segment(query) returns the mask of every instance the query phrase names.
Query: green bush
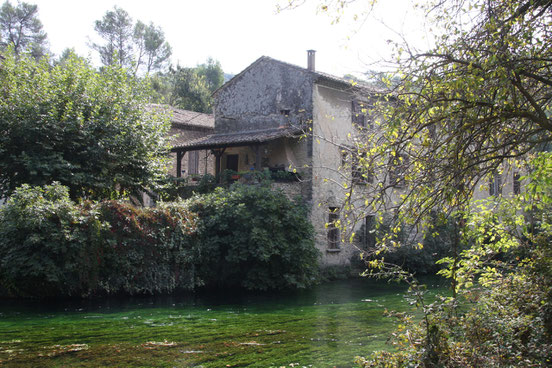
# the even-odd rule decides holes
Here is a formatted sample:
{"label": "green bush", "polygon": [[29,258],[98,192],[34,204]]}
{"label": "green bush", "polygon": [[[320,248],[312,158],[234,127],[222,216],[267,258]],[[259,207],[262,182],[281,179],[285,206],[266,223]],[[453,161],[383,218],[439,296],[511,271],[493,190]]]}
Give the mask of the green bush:
{"label": "green bush", "polygon": [[145,294],[168,293],[176,290],[191,289],[204,285],[218,287],[235,286],[250,289],[265,289],[310,286],[317,278],[317,253],[313,241],[313,231],[303,207],[269,188],[235,185],[228,189],[217,189],[214,193],[196,197],[188,202],[162,203],[156,208],[138,208],[121,201],[88,202],[78,205],[70,200],[67,188],[57,183],[40,187],[20,186],[0,211],[0,293],[15,296],[31,297],[86,296],[113,294]]}
{"label": "green bush", "polygon": [[20,186],[0,212],[0,282],[4,293],[14,296],[48,297],[53,296],[82,296],[104,294],[148,294],[168,292],[179,289],[188,289],[196,286],[200,283],[194,276],[194,242],[192,236],[195,226],[194,216],[179,203],[163,205],[157,208],[136,208],[126,203],[111,201],[96,204],[89,202],[79,206],[70,200],[67,188],[58,184],[41,187]]}
{"label": "green bush", "polygon": [[190,209],[199,214],[198,231],[199,243],[198,270],[208,286],[225,286],[264,290],[294,287],[304,288],[313,284],[317,280],[318,264],[318,252],[314,246],[313,229],[307,217],[306,209],[298,203],[290,200],[280,191],[274,191],[264,186],[250,186],[235,184],[226,190],[218,188],[212,193],[189,200]]}
{"label": "green bush", "polygon": [[99,217],[109,225],[109,229],[102,232],[101,241],[103,248],[103,262],[100,269],[101,275],[101,289],[107,293],[143,294],[166,293],[176,290],[192,289],[201,283],[196,279],[194,269],[194,241],[191,236],[195,226],[194,215],[184,208],[182,203],[164,204],[155,208],[139,208],[126,203],[115,201],[109,201],[98,204]]}
{"label": "green bush", "polygon": [[[472,207],[457,215],[464,246],[457,254],[438,261],[445,266],[439,273],[451,279],[455,292],[452,297],[441,297],[429,305],[424,299],[424,290],[414,281],[410,282],[411,302],[418,307],[418,314],[394,313],[401,320],[390,341],[394,344],[394,352],[375,352],[369,357],[356,359],[360,367],[550,367],[552,363],[552,240],[552,154],[542,153],[532,157],[529,173],[524,178],[524,191],[518,195],[490,198],[473,203]],[[403,279],[407,273],[381,263],[371,269],[373,274]]]}
{"label": "green bush", "polygon": [[78,206],[69,199],[68,188],[57,184],[40,187],[21,186],[14,192],[0,212],[0,282],[5,292],[13,295],[28,296],[75,295],[92,288],[97,279],[98,267],[96,260],[100,253],[96,242],[90,241],[100,233],[105,224],[97,219],[97,213],[93,210]]}

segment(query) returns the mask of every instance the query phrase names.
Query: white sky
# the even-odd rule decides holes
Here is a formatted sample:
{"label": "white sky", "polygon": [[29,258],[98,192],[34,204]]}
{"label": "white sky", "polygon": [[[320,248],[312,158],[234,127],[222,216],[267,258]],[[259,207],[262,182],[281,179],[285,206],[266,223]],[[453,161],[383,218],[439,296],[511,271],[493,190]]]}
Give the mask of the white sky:
{"label": "white sky", "polygon": [[[306,49],[316,49],[316,69],[340,76],[346,73],[358,74],[371,67],[370,63],[388,55],[389,47],[385,41],[396,36],[388,27],[409,35],[415,34],[419,40],[423,37],[421,31],[422,23],[419,17],[412,17],[412,10],[408,10],[409,22],[405,24],[405,12],[410,2],[406,0],[381,0],[378,12],[361,25],[346,18],[336,25],[330,25],[331,18],[317,13],[314,3],[307,3],[297,9],[276,13],[277,0],[158,0],[154,1],[132,0],[25,0],[39,6],[39,17],[47,33],[52,53],[59,54],[67,47],[74,47],[80,55],[89,56],[95,63],[99,63],[95,52],[87,46],[93,40],[99,41],[94,30],[94,23],[116,4],[126,10],[134,20],[139,19],[146,23],[152,22],[163,29],[166,37],[173,49],[172,63],[184,66],[194,66],[211,57],[221,62],[223,70],[228,73],[236,74],[263,55],[306,67]],[[384,19],[388,26],[383,25],[378,19]],[[352,8],[348,14],[356,13]],[[358,0],[361,4],[367,0]]]}

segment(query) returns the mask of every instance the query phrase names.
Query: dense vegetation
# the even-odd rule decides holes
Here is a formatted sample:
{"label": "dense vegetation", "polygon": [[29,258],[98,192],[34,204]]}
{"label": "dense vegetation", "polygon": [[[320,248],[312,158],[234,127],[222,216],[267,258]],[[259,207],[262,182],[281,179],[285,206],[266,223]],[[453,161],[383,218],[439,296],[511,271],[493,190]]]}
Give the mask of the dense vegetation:
{"label": "dense vegetation", "polygon": [[252,186],[235,184],[228,190],[218,189],[213,193],[190,199],[190,209],[199,214],[198,235],[201,246],[201,273],[208,285],[226,285],[243,287],[249,289],[267,289],[295,287],[308,287],[316,281],[318,252],[314,246],[313,229],[303,206],[290,200],[280,191],[274,191],[264,186]]}
{"label": "dense vegetation", "polygon": [[312,238],[312,228],[304,215],[304,208],[269,188],[236,186],[185,202],[164,203],[154,208],[138,208],[120,201],[86,202],[78,204],[70,199],[68,188],[56,183],[42,187],[20,186],[0,211],[0,286],[2,294],[27,297],[88,296],[111,294],[159,294],[205,286],[212,287],[238,287],[250,289],[304,288],[316,282],[317,268],[317,255]]}
{"label": "dense vegetation", "polygon": [[7,295],[44,297],[61,296],[85,296],[103,294],[148,294],[169,292],[180,289],[190,289],[197,285],[193,275],[193,246],[192,235],[195,228],[195,215],[184,208],[172,204],[150,209],[134,207],[123,202],[109,201],[97,203],[88,202],[78,205],[69,198],[68,189],[58,184],[41,187],[20,186],[0,211],[0,284]]}
{"label": "dense vegetation", "polygon": [[147,82],[129,76],[125,70],[117,66],[107,66],[99,72],[92,68],[88,62],[73,55],[68,55],[63,62],[52,67],[46,57],[38,61],[26,54],[18,56],[9,48],[4,54],[0,69],[0,129],[2,133],[0,140],[0,197],[9,196],[21,184],[42,185],[57,181],[68,187],[72,198],[110,198],[138,191],[155,185],[156,178],[163,175],[167,149],[165,141],[168,128],[168,118],[155,111],[146,109],[150,91]]}
{"label": "dense vegetation", "polygon": [[377,352],[370,357],[357,359],[362,367],[403,367],[416,362],[423,367],[495,367],[499,366],[542,367],[550,365],[552,357],[552,223],[551,217],[552,189],[550,174],[552,167],[552,154],[542,154],[534,158],[533,172],[526,178],[527,184],[525,193],[516,197],[480,201],[469,213],[462,214],[467,225],[462,235],[463,240],[471,246],[460,252],[458,259],[447,257],[440,261],[448,266],[441,274],[457,280],[455,298],[446,298],[431,304],[426,304],[423,288],[415,282],[409,274],[389,265],[379,264],[378,276],[391,276],[411,282],[412,301],[421,308],[424,318],[417,323],[412,315],[395,314],[401,321],[399,330],[394,333],[393,344],[398,348],[396,352]]}

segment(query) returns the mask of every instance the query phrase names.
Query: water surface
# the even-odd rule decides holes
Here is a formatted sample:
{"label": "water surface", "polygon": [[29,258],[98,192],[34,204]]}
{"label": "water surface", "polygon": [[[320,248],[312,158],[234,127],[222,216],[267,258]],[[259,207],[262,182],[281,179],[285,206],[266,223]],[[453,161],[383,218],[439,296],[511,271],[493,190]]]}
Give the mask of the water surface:
{"label": "water surface", "polygon": [[[309,290],[250,294],[234,292],[207,292],[169,297],[145,298],[113,298],[93,301],[29,302],[0,301],[0,366],[13,367],[269,367],[352,367],[355,355],[367,355],[374,350],[391,349],[386,343],[395,321],[383,316],[384,309],[405,310],[409,308],[403,296],[407,286],[367,279],[332,281]],[[432,293],[445,291],[444,284],[436,285],[436,280],[427,280]]]}

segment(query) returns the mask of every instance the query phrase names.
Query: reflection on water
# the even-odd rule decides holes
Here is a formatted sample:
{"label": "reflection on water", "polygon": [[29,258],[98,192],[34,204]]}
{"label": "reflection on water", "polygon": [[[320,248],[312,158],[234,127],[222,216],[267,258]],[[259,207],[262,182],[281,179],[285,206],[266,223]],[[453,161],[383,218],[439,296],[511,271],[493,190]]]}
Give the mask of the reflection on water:
{"label": "reflection on water", "polygon": [[[123,366],[195,366],[200,367],[240,366],[263,367],[287,365],[294,363],[318,367],[351,366],[355,355],[362,355],[383,347],[394,322],[381,316],[384,309],[407,309],[403,296],[407,286],[366,279],[328,282],[309,290],[255,293],[231,291],[207,291],[173,296],[110,298],[89,301],[69,300],[53,302],[23,301],[0,301],[0,360],[20,367],[70,365],[89,366],[108,365]],[[428,279],[432,291],[444,291],[443,285],[435,285],[436,279]]]}

